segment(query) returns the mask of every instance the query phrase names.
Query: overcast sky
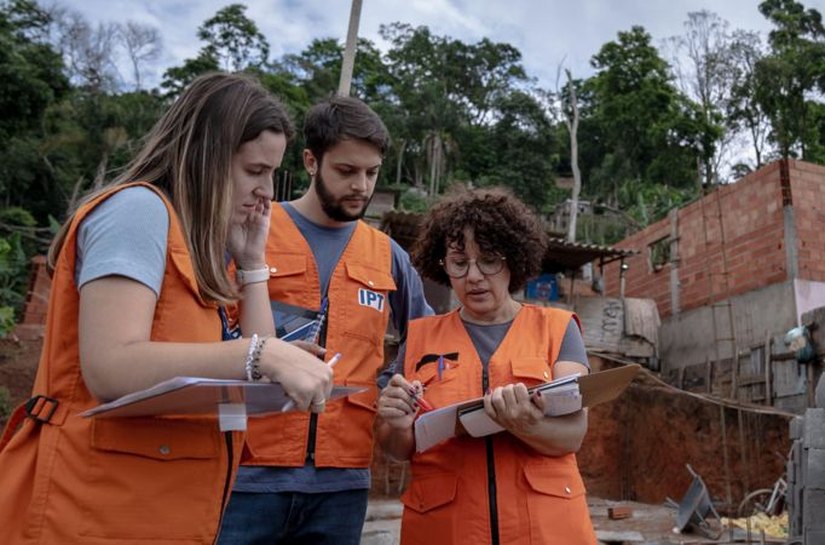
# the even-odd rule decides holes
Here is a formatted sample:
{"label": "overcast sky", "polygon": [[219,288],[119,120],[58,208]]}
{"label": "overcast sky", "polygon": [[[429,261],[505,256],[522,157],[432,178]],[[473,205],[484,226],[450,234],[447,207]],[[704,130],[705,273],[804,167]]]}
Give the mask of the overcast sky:
{"label": "overcast sky", "polygon": [[[617,33],[641,24],[651,35],[657,48],[665,38],[683,33],[688,12],[706,9],[716,13],[729,22],[732,29],[754,30],[766,34],[771,27],[758,10],[758,0],[363,0],[359,35],[373,41],[384,51],[378,32],[380,25],[397,21],[417,26],[426,24],[436,35],[447,35],[471,44],[484,37],[513,45],[521,51],[528,75],[537,78],[543,87],[555,88],[557,66],[562,62],[573,71],[574,78],[592,74],[589,61],[603,44],[616,38]],[[157,64],[153,81],[168,67],[181,64],[183,59],[193,57],[202,45],[196,37],[197,27],[233,0],[54,0],[59,4],[81,12],[92,22],[124,22],[129,20],[158,27],[163,39],[163,55]],[[346,36],[351,0],[246,0],[247,16],[254,20],[270,44],[272,58],[301,51],[315,38],[336,37],[343,43]],[[821,0],[802,0],[805,7],[815,7]]]}

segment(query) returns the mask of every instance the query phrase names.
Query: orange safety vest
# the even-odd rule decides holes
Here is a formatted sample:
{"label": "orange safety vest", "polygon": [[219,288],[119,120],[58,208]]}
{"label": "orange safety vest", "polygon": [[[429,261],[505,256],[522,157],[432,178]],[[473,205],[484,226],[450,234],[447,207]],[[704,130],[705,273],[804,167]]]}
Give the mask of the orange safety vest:
{"label": "orange safety vest", "polygon": [[[388,236],[358,220],[351,238],[333,272],[329,283],[325,346],[329,355],[340,352],[343,356],[334,369],[335,384],[367,387],[368,391],[328,403],[324,412],[316,416],[301,412],[294,412],[275,417],[250,419],[243,465],[294,467],[303,466],[307,459],[311,418],[316,420],[314,463],[316,467],[369,468],[373,447],[372,427],[376,409],[376,373],[383,366],[384,341],[389,315],[388,293],[396,289],[392,274],[391,244]],[[318,273],[311,249],[282,205],[274,205],[272,209],[272,218],[266,258],[270,268],[269,299],[310,309],[318,309],[322,297]]]}
{"label": "orange safety vest", "polygon": [[[0,441],[0,488],[4,497],[0,507],[0,544],[30,544],[205,544],[214,542],[240,456],[243,433],[220,433],[215,418],[83,418],[78,414],[98,404],[84,383],[79,360],[78,335],[79,292],[75,284],[76,238],[78,225],[95,207],[124,186],[120,186],[81,207],[72,222],[56,265],[49,302],[45,341],[31,400],[15,410]],[[170,217],[165,273],[153,320],[151,340],[159,342],[220,342],[221,325],[217,309],[200,297],[191,259],[176,215],[170,203],[164,199]],[[162,194],[149,184],[141,184]]]}
{"label": "orange safety vest", "polygon": [[[401,534],[402,545],[446,545],[470,543],[477,544],[536,545],[540,544],[595,545],[596,541],[585,497],[585,488],[573,453],[558,457],[543,456],[506,431],[483,438],[473,438],[465,435],[447,441],[423,453],[414,454],[411,463],[412,479],[401,499],[404,505]],[[481,362],[457,310],[447,314],[413,320],[409,326],[404,367],[407,380],[419,380],[425,387],[424,398],[436,408],[483,395]],[[573,314],[561,310],[524,305],[489,363],[489,388],[520,382],[530,387],[552,378],[552,365],[557,359],[565,331]],[[438,355],[449,354],[439,380]],[[493,540],[493,525],[497,522],[498,540]]]}

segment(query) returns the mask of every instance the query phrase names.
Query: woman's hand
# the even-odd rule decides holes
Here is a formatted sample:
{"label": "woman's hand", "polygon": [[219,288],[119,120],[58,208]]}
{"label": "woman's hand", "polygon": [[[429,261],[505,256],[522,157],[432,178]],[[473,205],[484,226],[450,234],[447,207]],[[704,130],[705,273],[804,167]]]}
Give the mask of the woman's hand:
{"label": "woman's hand", "polygon": [[261,372],[273,382],[277,382],[281,384],[285,392],[294,402],[297,409],[303,411],[312,408],[314,412],[321,412],[327,399],[331,393],[333,385],[333,373],[332,368],[312,354],[288,343],[277,339],[271,339],[265,346],[260,358],[259,363]]}
{"label": "woman's hand", "polygon": [[423,389],[419,381],[408,382],[401,374],[394,374],[388,384],[382,391],[378,400],[378,414],[390,429],[411,429],[419,408],[418,404],[414,397],[420,395]]}
{"label": "woman's hand", "polygon": [[545,418],[541,407],[538,406],[539,400],[534,401],[524,384],[518,383],[496,388],[484,396],[483,401],[485,412],[497,423],[510,432],[516,434],[528,434],[534,431],[539,424]]}
{"label": "woman's hand", "polygon": [[243,223],[235,224],[230,224],[227,239],[227,249],[240,270],[259,270],[265,266],[265,251],[267,239],[269,234],[271,203],[268,199],[262,198],[258,202],[253,212],[248,215]]}

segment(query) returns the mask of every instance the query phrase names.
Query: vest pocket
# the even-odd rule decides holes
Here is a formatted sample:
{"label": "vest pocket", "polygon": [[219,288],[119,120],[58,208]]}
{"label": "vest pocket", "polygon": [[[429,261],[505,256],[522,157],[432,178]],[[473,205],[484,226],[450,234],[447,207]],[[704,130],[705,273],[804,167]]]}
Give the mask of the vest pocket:
{"label": "vest pocket", "polygon": [[552,379],[551,369],[545,357],[517,357],[510,360],[512,374],[515,378],[529,386],[548,381]]}
{"label": "vest pocket", "polygon": [[530,536],[533,543],[564,543],[580,545],[595,543],[588,509],[585,497],[585,488],[575,463],[567,463],[561,459],[556,463],[528,463],[524,466],[523,471],[528,487],[528,495],[527,500]]}
{"label": "vest pocket", "polygon": [[307,269],[307,258],[302,254],[275,254],[267,257],[273,261],[268,264],[270,268],[270,278],[275,278],[305,273]]}
{"label": "vest pocket", "polygon": [[91,449],[85,465],[89,490],[83,501],[85,514],[82,535],[106,538],[115,542],[135,539],[178,540],[209,540],[217,527],[221,508],[219,504],[228,468],[221,437],[214,420],[204,421],[152,418],[125,418],[121,419],[94,419],[90,432]]}
{"label": "vest pocket", "polygon": [[438,365],[437,361],[426,363],[419,368],[409,380],[418,380],[426,387],[435,381],[435,384],[448,382],[456,378],[458,372],[454,370],[461,365],[458,361],[445,360],[445,368],[442,370],[441,377],[438,376]]}
{"label": "vest pocket", "polygon": [[345,335],[370,342],[374,346],[383,349],[384,335],[389,314],[389,306],[388,295],[390,291],[396,290],[396,285],[391,275],[384,271],[346,262],[346,272],[349,282],[341,287],[343,300],[347,302],[343,308],[343,314],[339,314],[335,317],[342,322]]}
{"label": "vest pocket", "polygon": [[585,489],[581,476],[566,467],[561,468],[527,464],[523,469],[526,480],[529,485],[534,491],[545,495],[568,499],[576,498],[585,494]]}
{"label": "vest pocket", "polygon": [[457,477],[450,474],[438,474],[420,478],[413,478],[408,488],[401,497],[402,503],[408,508],[418,513],[426,513],[455,501],[457,486]]}
{"label": "vest pocket", "polygon": [[103,419],[93,420],[91,443],[93,448],[104,451],[135,455],[159,460],[196,459],[206,459],[218,456],[221,449],[214,432],[217,424],[213,421],[201,423],[180,420],[150,419]]}
{"label": "vest pocket", "polygon": [[397,287],[392,275],[380,270],[351,263],[346,263],[346,269],[348,277],[363,285],[369,289],[378,292],[394,291]]}
{"label": "vest pocket", "polygon": [[464,543],[466,536],[466,521],[457,510],[460,504],[456,500],[457,478],[454,474],[441,473],[428,475],[422,478],[414,477],[406,492],[400,498],[405,507],[402,514],[401,543]]}

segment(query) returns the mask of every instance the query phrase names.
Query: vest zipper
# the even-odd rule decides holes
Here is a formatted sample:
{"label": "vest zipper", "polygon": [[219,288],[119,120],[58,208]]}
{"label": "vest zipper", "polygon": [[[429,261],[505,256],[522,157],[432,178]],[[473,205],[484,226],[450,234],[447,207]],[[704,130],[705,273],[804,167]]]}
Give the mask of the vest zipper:
{"label": "vest zipper", "polygon": [[[497,498],[493,436],[487,436],[485,439],[486,457],[488,484],[488,496],[490,516],[491,542],[492,545],[499,545],[499,529],[497,507]],[[489,387],[489,364],[483,365],[482,384],[482,391],[486,392]]]}
{"label": "vest zipper", "polygon": [[232,469],[234,462],[234,453],[232,432],[227,430],[224,434],[228,457],[227,470],[222,497],[221,510],[221,515],[218,521],[218,526],[214,543],[217,543],[219,538],[222,520],[222,518],[228,503],[228,497],[231,492],[231,486]]}
{"label": "vest zipper", "polygon": [[[307,446],[306,462],[313,462],[314,466],[317,429],[318,417],[318,413],[311,413],[310,416]],[[329,304],[328,299],[324,297],[321,305],[323,316],[321,327],[318,337],[318,344],[323,347],[326,347],[327,326],[328,322],[326,318],[329,312]]]}
{"label": "vest zipper", "polygon": [[493,440],[491,436],[485,437],[487,462],[488,484],[488,489],[490,516],[491,540],[492,545],[499,545],[499,532],[497,510],[497,496],[496,487],[495,464]]}
{"label": "vest zipper", "polygon": [[306,461],[314,463],[315,445],[316,441],[317,423],[317,413],[311,413],[310,416]]}

